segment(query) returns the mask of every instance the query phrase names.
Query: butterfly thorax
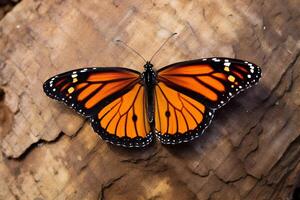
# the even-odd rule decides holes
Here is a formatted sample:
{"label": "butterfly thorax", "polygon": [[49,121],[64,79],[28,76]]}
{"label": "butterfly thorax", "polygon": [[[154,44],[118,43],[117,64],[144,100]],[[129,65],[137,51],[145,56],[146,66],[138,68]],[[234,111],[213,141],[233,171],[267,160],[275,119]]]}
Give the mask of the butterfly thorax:
{"label": "butterfly thorax", "polygon": [[144,66],[144,71],[142,75],[142,78],[146,87],[150,87],[155,85],[156,79],[156,73],[153,69],[153,64],[151,64],[148,60]]}

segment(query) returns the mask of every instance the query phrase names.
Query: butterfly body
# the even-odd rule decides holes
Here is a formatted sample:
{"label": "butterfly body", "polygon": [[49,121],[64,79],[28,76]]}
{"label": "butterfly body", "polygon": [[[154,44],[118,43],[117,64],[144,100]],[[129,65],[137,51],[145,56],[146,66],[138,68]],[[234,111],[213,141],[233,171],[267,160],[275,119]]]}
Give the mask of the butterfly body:
{"label": "butterfly body", "polygon": [[51,78],[44,83],[44,91],[50,97],[63,102],[89,119],[94,130],[105,140],[111,143],[127,147],[140,147],[148,145],[153,139],[155,134],[163,144],[176,144],[192,140],[200,136],[209,125],[213,117],[215,110],[226,104],[230,99],[241,91],[257,83],[262,74],[260,68],[254,64],[246,61],[227,58],[207,58],[175,63],[155,71],[151,62],[146,62],[142,73],[134,70],[118,67],[97,67],[74,70],[60,74]]}
{"label": "butterfly body", "polygon": [[148,118],[150,125],[151,129],[153,129],[154,121],[154,88],[157,81],[156,78],[157,78],[157,74],[156,71],[153,70],[153,66],[148,60],[144,66],[144,71],[142,74],[142,80],[147,96],[147,101],[146,106]]}

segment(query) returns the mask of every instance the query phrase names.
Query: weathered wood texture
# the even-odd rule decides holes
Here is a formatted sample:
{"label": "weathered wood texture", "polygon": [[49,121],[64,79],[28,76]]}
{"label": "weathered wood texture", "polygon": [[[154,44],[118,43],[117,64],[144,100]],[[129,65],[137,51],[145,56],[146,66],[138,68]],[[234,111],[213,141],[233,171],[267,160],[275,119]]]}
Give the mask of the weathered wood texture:
{"label": "weathered wood texture", "polygon": [[[165,199],[226,199],[231,200],[246,199],[287,199],[290,195],[300,169],[300,107],[299,14],[300,1],[294,0],[245,0],[226,0],[220,1],[200,0],[106,1],[59,0],[53,1],[31,0],[23,0],[0,21],[0,86],[5,93],[5,98],[1,97],[0,110],[0,136],[2,153],[0,159],[0,199]],[[84,66],[122,66],[142,70],[143,63],[138,57],[113,41],[121,39],[144,55],[148,59],[169,34],[174,32],[180,33],[176,39],[171,40],[153,61],[157,69],[172,62],[203,57],[218,56],[236,57],[249,60],[261,66],[263,71],[263,78],[258,85],[237,97],[217,112],[214,121],[201,138],[189,144],[170,147],[164,146],[157,142],[148,148],[141,150],[128,150],[106,144],[93,131],[89,124],[82,118],[61,104],[45,97],[42,90],[42,84],[49,76],[68,70]]]}

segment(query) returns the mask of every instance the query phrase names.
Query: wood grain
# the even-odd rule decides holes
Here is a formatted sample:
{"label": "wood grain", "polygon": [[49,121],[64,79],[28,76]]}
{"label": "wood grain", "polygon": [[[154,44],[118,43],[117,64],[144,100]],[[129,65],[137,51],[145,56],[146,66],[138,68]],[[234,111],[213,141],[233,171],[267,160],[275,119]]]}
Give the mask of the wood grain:
{"label": "wood grain", "polygon": [[[202,199],[227,199],[232,200],[247,199],[286,199],[290,197],[300,170],[300,91],[300,71],[299,1],[261,0],[210,1],[206,0],[101,1],[63,0],[48,1],[34,0],[23,0],[0,21],[0,87],[4,92],[0,99],[0,142],[2,153],[0,159],[0,199]],[[43,94],[42,84],[48,77],[64,71],[86,66],[123,66],[142,71],[143,61],[114,40],[121,39],[149,59],[166,38],[173,32],[179,32],[178,36],[170,41],[153,61],[156,69],[176,61],[215,56],[234,57],[249,60],[261,66],[263,71],[263,78],[259,84],[238,96],[217,112],[214,121],[201,138],[188,144],[173,146],[164,146],[157,142],[148,148],[140,150],[129,150],[109,145],[100,139],[85,120],[63,105],[48,98]]]}

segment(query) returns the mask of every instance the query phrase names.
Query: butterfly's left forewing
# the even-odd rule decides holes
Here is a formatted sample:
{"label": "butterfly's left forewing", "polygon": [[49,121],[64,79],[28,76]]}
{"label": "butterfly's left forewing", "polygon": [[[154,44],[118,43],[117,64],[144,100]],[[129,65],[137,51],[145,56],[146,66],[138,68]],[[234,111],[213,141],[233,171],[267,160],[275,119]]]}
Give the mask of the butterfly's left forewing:
{"label": "butterfly's left forewing", "polygon": [[109,101],[120,96],[132,88],[135,83],[139,81],[139,73],[132,70],[115,67],[108,67],[106,68],[84,68],[63,73],[55,76],[47,80],[43,85],[44,91],[48,96],[64,103],[85,116],[90,116],[94,114],[108,101]]}
{"label": "butterfly's left forewing", "polygon": [[259,67],[252,63],[240,60],[227,58],[206,58],[208,59],[195,60],[172,64],[158,71],[158,82],[155,88],[155,104],[156,108],[155,121],[155,127],[157,135],[162,142],[168,144],[174,144],[189,141],[201,135],[205,129],[210,123],[213,117],[214,110],[224,105],[235,95],[241,91],[257,83],[261,75],[261,71]]}
{"label": "butterfly's left forewing", "polygon": [[48,80],[44,83],[44,92],[50,97],[63,102],[76,111],[89,118],[94,129],[103,139],[115,144],[127,147],[140,147],[148,144],[152,141],[152,136],[146,116],[144,97],[144,89],[141,83],[140,73],[136,71],[128,69],[116,67],[108,67],[106,68],[88,68],[70,71],[53,77]]}

